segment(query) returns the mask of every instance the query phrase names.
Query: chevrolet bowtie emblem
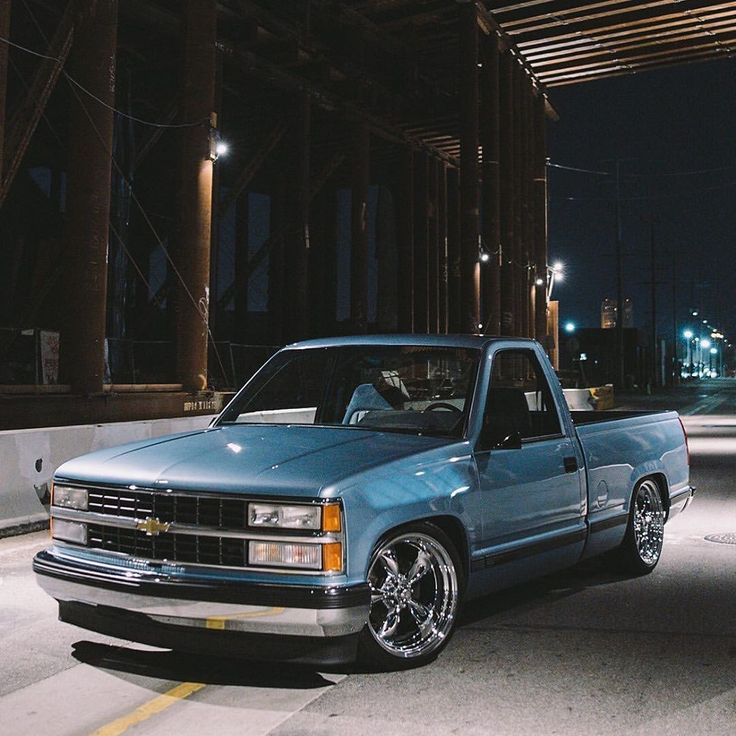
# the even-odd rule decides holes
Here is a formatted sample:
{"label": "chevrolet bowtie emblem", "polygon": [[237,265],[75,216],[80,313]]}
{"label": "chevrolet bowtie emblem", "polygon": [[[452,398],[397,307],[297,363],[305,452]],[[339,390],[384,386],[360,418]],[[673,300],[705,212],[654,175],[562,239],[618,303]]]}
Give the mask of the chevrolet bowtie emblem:
{"label": "chevrolet bowtie emblem", "polygon": [[161,522],[158,518],[148,517],[144,520],[138,520],[136,523],[136,529],[145,532],[147,536],[155,536],[163,532],[167,532],[171,526],[171,522]]}

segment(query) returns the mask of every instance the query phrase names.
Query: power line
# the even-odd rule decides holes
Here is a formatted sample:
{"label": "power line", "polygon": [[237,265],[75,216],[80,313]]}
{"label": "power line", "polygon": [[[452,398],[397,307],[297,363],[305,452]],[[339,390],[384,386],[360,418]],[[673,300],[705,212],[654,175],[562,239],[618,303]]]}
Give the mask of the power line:
{"label": "power line", "polygon": [[[108,104],[82,85],[62,68],[61,73],[69,82],[98,103],[120,116],[146,126],[165,129],[178,129],[196,127],[208,124],[210,120],[206,119],[192,122],[173,124],[161,123],[148,120],[131,115]],[[10,46],[42,59],[50,60],[56,62],[58,65],[63,66],[63,62],[60,58],[45,54],[39,52],[14,42],[7,38],[0,36],[0,41],[5,43]]]}

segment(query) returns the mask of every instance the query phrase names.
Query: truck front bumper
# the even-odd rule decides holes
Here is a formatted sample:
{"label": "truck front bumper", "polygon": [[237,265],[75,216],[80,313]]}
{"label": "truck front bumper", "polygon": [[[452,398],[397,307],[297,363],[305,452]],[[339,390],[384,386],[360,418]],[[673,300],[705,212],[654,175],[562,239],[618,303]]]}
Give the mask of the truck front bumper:
{"label": "truck front bumper", "polygon": [[[135,570],[93,563],[66,555],[61,550],[52,547],[37,554],[32,563],[39,585],[60,603],[60,620],[114,636],[168,648],[212,652],[224,648],[226,654],[251,653],[253,644],[262,644],[264,652],[275,655],[267,658],[303,660],[301,656],[281,657],[278,652],[282,643],[287,654],[298,654],[306,643],[308,651],[338,647],[340,651],[364,626],[368,618],[370,593],[368,585],[314,587],[182,579],[158,570]],[[329,656],[318,661],[344,661],[346,657]]]}

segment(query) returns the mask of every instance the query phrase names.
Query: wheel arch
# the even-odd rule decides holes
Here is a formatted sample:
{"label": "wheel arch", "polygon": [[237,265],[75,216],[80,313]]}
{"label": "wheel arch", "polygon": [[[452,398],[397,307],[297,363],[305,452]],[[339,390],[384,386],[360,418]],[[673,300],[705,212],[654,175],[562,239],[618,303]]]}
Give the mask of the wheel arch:
{"label": "wheel arch", "polygon": [[415,524],[428,523],[437,527],[446,534],[455,547],[461,563],[464,581],[467,582],[470,567],[469,546],[467,534],[461,519],[451,515],[438,515],[421,517],[407,521],[385,530],[373,544],[371,558],[379,546],[389,537],[400,533],[405,529]]}

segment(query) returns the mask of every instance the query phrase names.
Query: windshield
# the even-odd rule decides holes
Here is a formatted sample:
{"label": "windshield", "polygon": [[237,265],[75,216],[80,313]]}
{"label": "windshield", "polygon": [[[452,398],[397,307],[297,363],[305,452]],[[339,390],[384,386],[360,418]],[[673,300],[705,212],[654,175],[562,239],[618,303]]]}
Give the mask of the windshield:
{"label": "windshield", "polygon": [[253,423],[317,425],[453,437],[462,437],[470,404],[479,358],[479,351],[474,349],[401,345],[397,346],[355,346],[284,350],[267,363],[238,395],[219,419],[218,424]]}

